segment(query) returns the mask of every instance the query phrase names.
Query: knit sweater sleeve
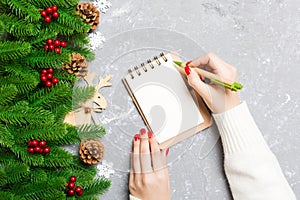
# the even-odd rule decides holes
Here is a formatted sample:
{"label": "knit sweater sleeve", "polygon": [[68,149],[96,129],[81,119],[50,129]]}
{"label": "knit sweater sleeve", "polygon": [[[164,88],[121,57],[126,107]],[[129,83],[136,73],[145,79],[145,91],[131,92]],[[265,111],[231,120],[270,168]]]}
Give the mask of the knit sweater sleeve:
{"label": "knit sweater sleeve", "polygon": [[295,200],[296,198],[293,192],[284,176],[276,158],[267,145],[260,131],[254,121],[248,109],[247,104],[244,102],[238,106],[230,110],[220,114],[213,114],[221,136],[224,152],[224,165],[225,171],[230,187],[233,196],[235,200]]}

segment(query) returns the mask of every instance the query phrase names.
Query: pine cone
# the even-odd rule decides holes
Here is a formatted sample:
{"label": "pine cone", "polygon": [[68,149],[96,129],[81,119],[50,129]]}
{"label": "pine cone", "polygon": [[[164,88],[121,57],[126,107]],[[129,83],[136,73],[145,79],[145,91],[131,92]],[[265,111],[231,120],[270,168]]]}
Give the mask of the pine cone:
{"label": "pine cone", "polygon": [[70,74],[74,74],[78,76],[79,77],[83,77],[87,75],[88,71],[88,64],[84,56],[82,56],[79,54],[73,53],[69,56],[71,56],[71,61],[66,65],[62,67],[63,70],[67,70]]}
{"label": "pine cone", "polygon": [[89,140],[87,141],[81,142],[80,145],[79,154],[81,159],[84,163],[92,165],[93,164],[97,164],[103,158],[104,154],[104,145],[98,140]]}
{"label": "pine cone", "polygon": [[76,9],[81,16],[85,21],[86,23],[91,25],[92,26],[91,30],[96,30],[98,24],[100,24],[100,12],[92,3],[86,2],[88,3],[80,3],[77,7]]}

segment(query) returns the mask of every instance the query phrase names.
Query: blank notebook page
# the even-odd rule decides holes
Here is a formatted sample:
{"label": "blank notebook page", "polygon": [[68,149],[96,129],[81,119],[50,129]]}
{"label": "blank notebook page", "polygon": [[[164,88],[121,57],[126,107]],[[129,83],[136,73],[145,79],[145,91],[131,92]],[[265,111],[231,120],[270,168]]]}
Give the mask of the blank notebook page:
{"label": "blank notebook page", "polygon": [[153,69],[147,64],[147,73],[141,68],[139,68],[140,75],[135,73],[133,79],[129,74],[125,76],[125,78],[143,113],[154,134],[155,134],[159,143],[163,142],[174,137],[178,134],[195,127],[203,122],[203,119],[196,104],[193,99],[185,83],[173,62],[172,55],[168,54],[166,55],[167,61],[166,63],[161,57],[159,60],[161,64],[159,65],[154,61],[152,62],[154,67]]}

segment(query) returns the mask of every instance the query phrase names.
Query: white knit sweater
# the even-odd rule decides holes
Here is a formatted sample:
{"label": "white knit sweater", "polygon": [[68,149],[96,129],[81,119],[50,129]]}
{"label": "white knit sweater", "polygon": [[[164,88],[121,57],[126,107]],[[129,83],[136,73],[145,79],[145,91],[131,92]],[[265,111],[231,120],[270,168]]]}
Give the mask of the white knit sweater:
{"label": "white knit sweater", "polygon": [[[213,114],[221,136],[224,152],[224,165],[225,171],[234,200],[295,200],[296,198],[284,176],[276,158],[267,145],[261,133],[255,123],[249,111],[246,103],[245,102],[232,109],[220,114]],[[138,200],[138,199],[130,195],[130,200]]]}

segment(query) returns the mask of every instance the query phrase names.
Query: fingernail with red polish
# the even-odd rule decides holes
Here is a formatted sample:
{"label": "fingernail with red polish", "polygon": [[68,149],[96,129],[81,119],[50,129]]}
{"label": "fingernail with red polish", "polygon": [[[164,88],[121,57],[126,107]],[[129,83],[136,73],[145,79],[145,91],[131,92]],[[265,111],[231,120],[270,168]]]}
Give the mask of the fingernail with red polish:
{"label": "fingernail with red polish", "polygon": [[186,65],[185,70],[186,75],[189,75],[191,71],[189,67],[187,66]]}
{"label": "fingernail with red polish", "polygon": [[169,150],[169,148],[167,148],[166,151],[166,156],[168,156]]}
{"label": "fingernail with red polish", "polygon": [[190,66],[188,65],[193,61],[191,60],[186,63],[186,67]]}
{"label": "fingernail with red polish", "polygon": [[152,132],[149,131],[148,134],[148,138],[152,138],[153,136]]}
{"label": "fingernail with red polish", "polygon": [[200,78],[202,82],[203,81],[204,83],[204,79],[200,74]]}
{"label": "fingernail with red polish", "polygon": [[140,140],[140,135],[138,134],[137,133],[134,137],[134,141]]}
{"label": "fingernail with red polish", "polygon": [[146,133],[146,129],[142,128],[140,131],[140,134],[143,135]]}

